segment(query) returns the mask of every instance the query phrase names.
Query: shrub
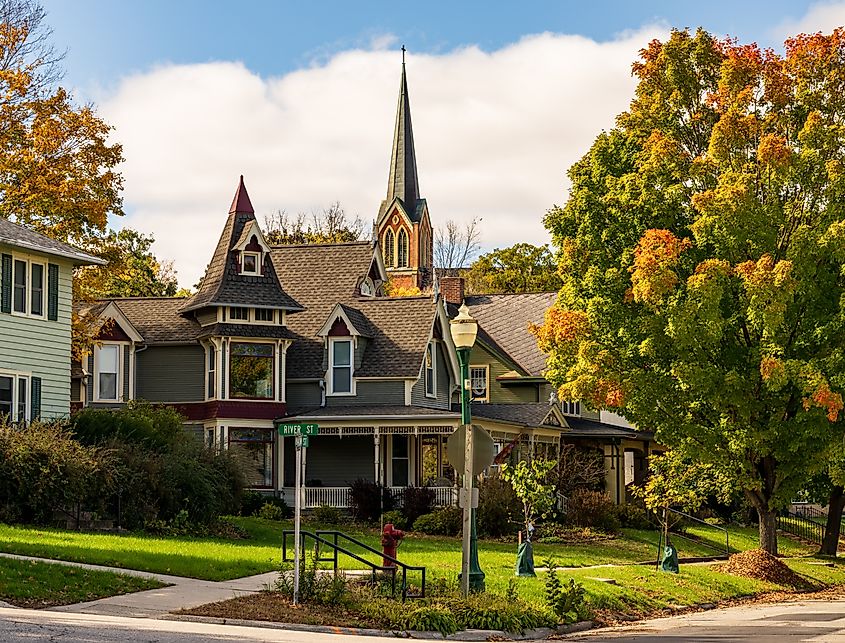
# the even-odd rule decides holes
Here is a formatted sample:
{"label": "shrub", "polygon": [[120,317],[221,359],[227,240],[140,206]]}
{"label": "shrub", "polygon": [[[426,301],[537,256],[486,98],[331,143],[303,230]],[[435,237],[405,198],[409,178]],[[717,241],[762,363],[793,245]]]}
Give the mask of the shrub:
{"label": "shrub", "polygon": [[517,598],[510,599],[493,593],[473,594],[466,599],[455,601],[452,609],[461,628],[472,629],[501,630],[506,632],[519,633],[535,628],[552,626],[556,624],[549,614],[542,610],[521,601]]}
{"label": "shrub", "polygon": [[404,490],[403,497],[402,512],[406,518],[405,523],[412,524],[420,516],[431,512],[434,508],[435,494],[433,490],[427,487],[409,487]]}
{"label": "shrub", "polygon": [[265,494],[252,490],[245,490],[241,497],[241,506],[240,515],[245,516],[255,516],[270,497]]}
{"label": "shrub", "polygon": [[358,479],[351,484],[350,491],[350,509],[353,516],[358,520],[371,523],[377,522],[384,511],[388,511],[394,508],[396,502],[389,490],[374,482],[362,479]]}
{"label": "shrub", "polygon": [[282,521],[285,517],[285,513],[282,508],[275,504],[267,502],[265,502],[258,511],[257,516],[260,518],[273,521]]}
{"label": "shrub", "polygon": [[[301,602],[322,605],[346,605],[350,603],[351,597],[348,580],[343,572],[327,573],[318,569],[314,557],[305,558],[305,563],[300,570],[299,587],[298,597]],[[292,565],[286,563],[280,571],[279,576],[272,589],[289,598],[293,598],[294,578],[294,570]]]}
{"label": "shrub", "polygon": [[385,512],[383,516],[383,524],[392,523],[396,529],[405,530],[408,528],[408,522],[403,513],[397,510],[390,510],[392,511]]}
{"label": "shrub", "polygon": [[313,510],[312,517],[315,522],[327,525],[339,525],[345,523],[345,517],[343,513],[339,508],[328,505],[320,505]]}
{"label": "shrub", "polygon": [[650,518],[649,514],[644,507],[636,504],[629,503],[616,507],[616,512],[622,527],[637,529],[652,529],[655,525]]}
{"label": "shrub", "polygon": [[439,632],[445,636],[455,633],[459,628],[456,618],[448,608],[435,605],[423,605],[407,613],[403,620],[403,629],[418,631],[435,631]]}
{"label": "shrub", "polygon": [[608,532],[618,532],[620,524],[615,505],[604,493],[580,489],[572,493],[567,506],[566,520],[571,524],[582,527],[593,527]]}
{"label": "shrub", "polygon": [[557,566],[555,560],[550,558],[543,561],[548,569],[545,584],[546,603],[562,623],[572,623],[586,618],[588,614],[584,598],[585,590],[581,584],[570,578],[566,584],[562,584],[557,575]]}
{"label": "shrub", "polygon": [[485,479],[479,487],[479,503],[477,511],[477,526],[479,534],[496,538],[514,534],[519,530],[522,517],[522,505],[515,493],[511,484],[499,476],[492,476]]}
{"label": "shrub", "polygon": [[459,507],[450,506],[448,507],[443,507],[432,512],[419,517],[413,524],[413,530],[426,534],[434,535],[454,536],[461,532],[462,522],[462,511]]}
{"label": "shrub", "polygon": [[100,499],[111,493],[114,484],[115,466],[112,454],[99,448],[80,444],[61,423],[44,423],[34,422],[26,429],[0,422],[0,521],[51,524],[56,510],[70,510],[77,504],[87,507],[99,507]]}
{"label": "shrub", "polygon": [[140,445],[157,452],[166,451],[170,446],[184,438],[183,417],[171,407],[155,406],[143,401],[130,401],[121,409],[104,409],[86,408],[73,415],[70,420],[70,428],[77,439],[84,444],[93,445],[103,445],[115,440]]}

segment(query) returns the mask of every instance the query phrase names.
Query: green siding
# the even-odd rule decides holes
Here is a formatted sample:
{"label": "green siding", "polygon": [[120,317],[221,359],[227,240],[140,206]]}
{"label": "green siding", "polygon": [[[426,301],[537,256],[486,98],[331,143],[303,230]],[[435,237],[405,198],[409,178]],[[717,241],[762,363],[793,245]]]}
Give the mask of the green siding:
{"label": "green siding", "polygon": [[[30,253],[33,258],[59,265],[58,281],[57,321],[16,316],[9,313],[0,313],[0,370],[20,372],[30,372],[33,376],[41,378],[41,418],[48,419],[67,416],[70,412],[71,286],[72,266],[70,262],[46,255]],[[0,247],[1,252],[22,255],[26,254],[7,247]]]}
{"label": "green siding", "polygon": [[319,407],[321,402],[321,394],[319,382],[286,382],[286,403],[288,407],[293,409],[302,408]]}
{"label": "green siding", "polygon": [[356,396],[327,396],[326,406],[384,405],[405,405],[405,382],[401,380],[357,380],[356,385]]}
{"label": "green siding", "polygon": [[447,357],[442,343],[438,342],[438,348],[436,360],[436,398],[430,398],[425,395],[425,384],[424,375],[421,368],[421,376],[415,383],[412,389],[411,401],[412,405],[430,408],[447,409],[451,409],[451,381],[447,361]]}
{"label": "green siding", "polygon": [[136,352],[136,398],[155,402],[178,402],[201,401],[205,399],[204,388],[204,373],[205,365],[204,352],[201,346],[197,345],[151,346],[145,350]]}
{"label": "green siding", "polygon": [[[319,484],[323,486],[346,486],[358,479],[374,480],[374,440],[372,436],[316,436],[311,439],[308,449],[305,476],[306,484]],[[285,446],[286,456],[288,451],[294,452],[292,440],[287,440]]]}
{"label": "green siding", "polygon": [[471,351],[470,360],[471,366],[478,366],[489,365],[489,403],[529,403],[548,400],[548,393],[543,397],[539,397],[540,384],[502,385],[497,378],[512,370],[510,366],[504,363],[480,344],[476,344]]}

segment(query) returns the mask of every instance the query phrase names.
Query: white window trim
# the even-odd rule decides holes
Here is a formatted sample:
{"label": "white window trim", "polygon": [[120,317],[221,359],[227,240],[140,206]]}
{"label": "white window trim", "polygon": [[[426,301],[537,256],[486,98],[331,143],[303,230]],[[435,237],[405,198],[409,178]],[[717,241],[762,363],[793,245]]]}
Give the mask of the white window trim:
{"label": "white window trim", "polygon": [[[277,321],[277,317],[275,309],[257,308],[250,308],[250,314],[251,322],[257,325],[276,325]],[[258,320],[256,314],[258,310],[270,310],[271,314],[271,318],[269,321],[265,320]]]}
{"label": "white window trim", "polygon": [[[433,399],[437,397],[437,345],[435,340],[430,340],[427,346],[423,364],[423,369],[425,396],[428,398]],[[429,392],[428,388],[427,367],[425,358],[428,357],[429,351],[431,356],[432,384],[432,391]]]}
{"label": "white window trim", "polygon": [[[12,291],[11,312],[12,316],[25,317],[42,320],[47,318],[48,265],[44,260],[32,258],[30,255],[16,254],[12,253]],[[15,310],[14,302],[15,290],[15,261],[25,262],[26,282],[24,300],[24,306],[25,310],[22,312]],[[42,266],[42,287],[41,306],[42,314],[38,315],[31,312],[32,294],[32,267],[33,263]]]}
{"label": "white window trim", "polygon": [[[107,341],[101,341],[99,345],[94,347],[93,355],[94,359],[94,365],[93,374],[94,384],[93,401],[101,403],[121,403],[125,401],[123,397],[123,370],[124,352],[123,347],[127,345],[127,342]],[[99,374],[98,356],[100,351],[101,346],[117,346],[118,358],[116,381],[116,398],[112,399],[104,399],[100,397]]]}
{"label": "white window trim", "polygon": [[[218,395],[217,399],[221,399],[248,402],[270,402],[277,401],[278,395],[276,391],[279,385],[277,380],[278,374],[278,356],[279,348],[278,341],[265,338],[249,338],[231,337],[226,340],[225,357],[221,356],[218,362],[218,367],[222,364],[222,360],[225,359],[225,388],[226,397],[224,398]],[[274,391],[273,397],[269,398],[252,398],[230,397],[231,359],[231,345],[237,343],[244,343],[267,344],[274,346],[274,355],[273,360],[274,368],[272,384]],[[218,379],[222,379],[219,368],[218,370]],[[223,353],[220,350],[218,354]]]}
{"label": "white window trim", "polygon": [[[218,359],[219,351],[214,343],[209,343],[204,345],[205,359],[205,376],[204,380],[205,386],[205,400],[215,400],[219,398],[219,379]],[[214,395],[210,397],[208,392],[209,382],[209,377],[213,374],[214,384]],[[209,360],[209,350],[212,350],[212,356]],[[211,367],[213,363],[213,371]]]}
{"label": "white window trim", "polygon": [[490,369],[488,364],[478,364],[476,365],[470,365],[469,369],[470,375],[470,381],[472,384],[472,369],[484,369],[486,381],[485,390],[485,397],[474,397],[471,389],[470,396],[471,401],[484,402],[489,402],[490,396]]}
{"label": "white window trim", "polygon": [[565,400],[561,402],[561,413],[567,416],[580,417],[581,413],[580,400]]}
{"label": "white window trim", "polygon": [[[355,346],[354,338],[349,335],[344,337],[329,337],[328,350],[328,369],[326,377],[326,385],[327,395],[335,397],[352,396],[356,396],[356,380],[354,376]],[[350,370],[350,391],[346,392],[336,392],[333,390],[334,348],[334,344],[338,342],[348,342],[350,346],[350,363],[348,367]],[[341,368],[346,368],[346,365],[342,365]]]}
{"label": "white window trim", "polygon": [[[250,308],[246,306],[229,306],[227,312],[226,319],[227,323],[250,323],[251,314],[250,312]],[[238,318],[233,317],[232,312],[236,309],[244,309],[247,311],[247,315],[246,319]]]}
{"label": "white window trim", "polygon": [[[272,315],[272,320],[268,321],[262,320],[258,320],[255,313],[257,309],[253,307],[245,306],[226,306],[223,313],[218,313],[218,320],[222,322],[236,324],[264,325],[269,326],[276,325],[279,321],[279,314],[283,314],[281,310],[271,309]],[[235,309],[244,309],[248,312],[246,319],[234,318],[231,313]],[[261,310],[268,310],[265,307]]]}
{"label": "white window trim", "polygon": [[[243,250],[245,251],[241,251],[241,274],[251,276],[262,276],[262,252],[250,251]],[[256,271],[247,271],[245,267],[245,259],[247,255],[254,256],[256,260],[255,267],[256,265]]]}
{"label": "white window trim", "polygon": [[27,380],[27,393],[25,403],[25,417],[22,421],[29,422],[31,418],[31,400],[32,394],[31,390],[32,380],[32,372],[0,370],[0,377],[8,377],[12,379],[12,412],[10,422],[18,422],[22,420],[18,417],[19,397],[19,380],[23,379]]}

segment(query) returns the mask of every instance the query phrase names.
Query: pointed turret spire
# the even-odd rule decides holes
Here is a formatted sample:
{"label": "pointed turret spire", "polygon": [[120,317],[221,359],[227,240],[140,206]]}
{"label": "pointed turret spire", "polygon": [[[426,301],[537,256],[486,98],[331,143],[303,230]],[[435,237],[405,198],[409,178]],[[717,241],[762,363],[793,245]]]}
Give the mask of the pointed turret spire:
{"label": "pointed turret spire", "polygon": [[413,210],[419,197],[419,189],[408,91],[405,67],[405,47],[402,46],[402,72],[394,135],[387,195],[386,201],[390,202],[394,197],[399,197],[408,209]]}
{"label": "pointed turret spire", "polygon": [[245,213],[254,214],[254,210],[249,197],[244,183],[244,179],[243,175],[240,175],[240,180],[229,211],[230,214],[235,213]]}

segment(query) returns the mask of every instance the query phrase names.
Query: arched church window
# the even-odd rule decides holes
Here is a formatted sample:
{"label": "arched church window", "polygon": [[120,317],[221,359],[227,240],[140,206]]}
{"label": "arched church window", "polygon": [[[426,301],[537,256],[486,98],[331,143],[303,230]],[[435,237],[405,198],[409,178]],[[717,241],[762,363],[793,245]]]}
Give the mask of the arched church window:
{"label": "arched church window", "polygon": [[384,235],[383,250],[384,263],[386,267],[394,267],[395,247],[394,234],[392,230],[388,229]]}
{"label": "arched church window", "polygon": [[409,251],[409,246],[408,235],[404,229],[401,228],[397,236],[398,243],[397,244],[397,267],[408,267]]}

